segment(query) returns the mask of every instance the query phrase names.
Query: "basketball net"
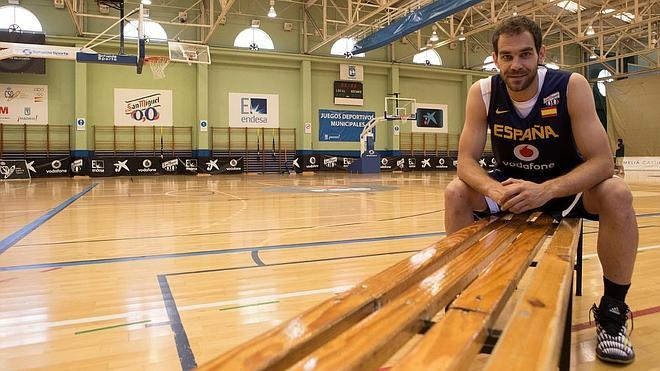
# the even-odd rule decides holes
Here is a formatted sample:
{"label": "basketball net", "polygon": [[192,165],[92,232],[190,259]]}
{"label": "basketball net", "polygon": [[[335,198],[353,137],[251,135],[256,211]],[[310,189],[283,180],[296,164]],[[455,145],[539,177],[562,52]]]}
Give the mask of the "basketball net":
{"label": "basketball net", "polygon": [[165,72],[166,68],[170,62],[170,60],[168,57],[160,56],[154,56],[150,57],[145,57],[145,62],[149,65],[153,75],[154,79],[162,79],[166,77]]}

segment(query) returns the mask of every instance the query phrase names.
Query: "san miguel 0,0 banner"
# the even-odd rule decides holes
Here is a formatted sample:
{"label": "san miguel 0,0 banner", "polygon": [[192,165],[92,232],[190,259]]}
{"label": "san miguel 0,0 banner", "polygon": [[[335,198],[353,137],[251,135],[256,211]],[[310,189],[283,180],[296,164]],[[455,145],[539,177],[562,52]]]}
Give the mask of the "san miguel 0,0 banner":
{"label": "san miguel 0,0 banner", "polygon": [[0,88],[2,91],[0,98],[0,124],[33,124],[44,125],[48,124],[48,86],[42,85],[0,84]]}
{"label": "san miguel 0,0 banner", "polygon": [[114,114],[115,125],[120,126],[173,126],[173,119],[172,90],[121,89],[117,88],[113,90],[115,95]]}
{"label": "san miguel 0,0 banner", "polygon": [[236,127],[259,128],[279,128],[279,96],[272,94],[240,93],[229,93],[229,127]]}

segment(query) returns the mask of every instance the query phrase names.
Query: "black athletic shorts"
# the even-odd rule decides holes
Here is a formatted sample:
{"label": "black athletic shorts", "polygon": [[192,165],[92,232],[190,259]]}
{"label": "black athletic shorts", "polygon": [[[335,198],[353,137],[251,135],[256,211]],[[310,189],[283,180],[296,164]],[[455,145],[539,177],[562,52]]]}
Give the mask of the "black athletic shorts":
{"label": "black athletic shorts", "polygon": [[[599,220],[598,215],[590,214],[584,207],[582,200],[582,193],[560,198],[552,199],[542,206],[533,211],[542,211],[550,215],[556,220],[560,220],[565,217],[572,218],[583,218],[595,221]],[[488,209],[479,212],[475,212],[475,215],[480,218],[501,212],[500,205],[497,205],[492,199],[485,197],[488,205]],[[490,170],[488,175],[498,182],[502,182],[509,178],[508,176],[503,173],[498,169]]]}

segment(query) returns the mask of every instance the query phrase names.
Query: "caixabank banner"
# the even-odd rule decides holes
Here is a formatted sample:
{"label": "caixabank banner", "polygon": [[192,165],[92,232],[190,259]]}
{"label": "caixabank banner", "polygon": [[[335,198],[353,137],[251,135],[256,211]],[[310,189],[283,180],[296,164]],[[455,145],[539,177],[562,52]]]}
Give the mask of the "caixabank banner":
{"label": "caixabank banner", "polygon": [[157,126],[173,126],[173,102],[171,90],[122,89],[114,88],[114,121],[116,126],[144,126],[148,127]]}
{"label": "caixabank banner", "polygon": [[[403,156],[399,158],[396,158],[396,170],[413,171],[450,171],[456,169],[455,160],[454,158],[447,156],[419,156]],[[382,165],[380,169],[383,169]]]}
{"label": "caixabank banner", "polygon": [[116,157],[112,158],[105,157],[101,158],[91,158],[91,176],[133,176],[158,175],[161,166],[159,157]]}
{"label": "caixabank banner", "polygon": [[198,158],[198,173],[217,174],[238,174],[243,172],[244,166],[244,157],[213,157],[209,158]]}

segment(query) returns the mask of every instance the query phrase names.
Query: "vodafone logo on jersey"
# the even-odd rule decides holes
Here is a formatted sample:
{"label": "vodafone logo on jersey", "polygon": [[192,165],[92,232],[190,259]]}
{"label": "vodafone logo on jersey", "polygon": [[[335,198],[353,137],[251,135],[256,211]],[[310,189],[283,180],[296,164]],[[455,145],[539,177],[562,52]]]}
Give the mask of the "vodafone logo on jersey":
{"label": "vodafone logo on jersey", "polygon": [[528,162],[533,161],[539,157],[539,150],[534,146],[530,144],[522,144],[515,147],[513,151],[515,156],[519,159],[523,161],[527,161]]}

